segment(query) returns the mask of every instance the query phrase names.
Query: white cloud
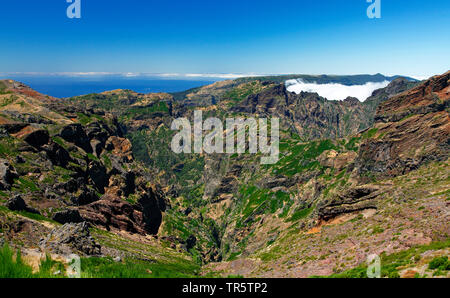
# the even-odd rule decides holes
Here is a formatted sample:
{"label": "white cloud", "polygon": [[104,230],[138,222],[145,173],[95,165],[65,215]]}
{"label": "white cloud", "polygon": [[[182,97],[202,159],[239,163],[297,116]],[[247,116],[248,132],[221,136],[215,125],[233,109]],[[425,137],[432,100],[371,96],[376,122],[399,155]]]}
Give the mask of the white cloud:
{"label": "white cloud", "polygon": [[410,76],[410,77],[420,81],[426,80],[430,78],[431,77],[433,76],[431,75],[424,76],[416,75],[412,75],[414,76]]}
{"label": "white cloud", "polygon": [[297,80],[290,80],[286,81],[287,90],[294,93],[298,94],[303,91],[308,92],[313,92],[317,93],[321,96],[326,98],[330,100],[343,100],[349,96],[357,98],[361,101],[365,101],[369,97],[370,97],[375,90],[386,87],[389,83],[389,81],[379,82],[369,82],[363,85],[358,85],[348,86],[340,84],[334,83],[327,84],[307,83],[303,82],[303,81],[299,79]]}

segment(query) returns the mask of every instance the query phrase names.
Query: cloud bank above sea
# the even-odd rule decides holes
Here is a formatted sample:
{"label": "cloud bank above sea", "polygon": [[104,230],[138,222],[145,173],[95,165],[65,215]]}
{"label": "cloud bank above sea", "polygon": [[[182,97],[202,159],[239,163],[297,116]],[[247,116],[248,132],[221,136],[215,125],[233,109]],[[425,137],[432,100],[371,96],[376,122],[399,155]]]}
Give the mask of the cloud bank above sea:
{"label": "cloud bank above sea", "polygon": [[369,82],[363,85],[355,85],[349,86],[341,84],[333,83],[326,84],[308,83],[304,82],[299,79],[295,80],[287,80],[285,83],[288,91],[298,94],[303,91],[306,92],[318,93],[321,96],[330,100],[343,100],[350,96],[358,99],[363,102],[369,97],[370,97],[375,90],[386,87],[389,83],[389,81],[377,82]]}

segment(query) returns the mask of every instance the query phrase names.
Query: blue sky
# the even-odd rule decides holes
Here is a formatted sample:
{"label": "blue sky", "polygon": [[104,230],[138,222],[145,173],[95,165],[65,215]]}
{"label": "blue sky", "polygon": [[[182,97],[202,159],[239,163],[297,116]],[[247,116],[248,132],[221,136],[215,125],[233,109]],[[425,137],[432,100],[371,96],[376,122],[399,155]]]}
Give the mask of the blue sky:
{"label": "blue sky", "polygon": [[225,1],[203,0],[178,1],[128,0],[82,0],[82,19],[68,19],[66,15],[66,0],[21,0],[17,1],[3,1],[0,13],[0,25],[2,32],[0,48],[0,72],[39,72],[43,73],[64,72],[165,73],[211,73],[276,74],[286,73],[333,74],[379,73],[391,75],[398,74],[423,77],[444,72],[450,68],[450,0],[425,1],[421,0],[381,0],[382,19],[369,19],[365,13],[369,3],[364,0],[315,0],[305,1],[229,0]]}

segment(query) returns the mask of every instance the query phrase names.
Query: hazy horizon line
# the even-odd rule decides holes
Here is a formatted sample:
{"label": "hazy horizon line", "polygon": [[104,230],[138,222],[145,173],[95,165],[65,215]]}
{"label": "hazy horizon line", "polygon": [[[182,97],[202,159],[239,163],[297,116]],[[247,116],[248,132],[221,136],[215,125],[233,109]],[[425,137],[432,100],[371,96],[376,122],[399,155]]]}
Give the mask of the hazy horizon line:
{"label": "hazy horizon line", "polygon": [[179,79],[197,79],[201,78],[210,79],[234,79],[250,77],[271,76],[301,75],[320,76],[322,75],[337,76],[372,75],[381,74],[386,77],[399,76],[404,76],[420,80],[424,80],[434,75],[405,75],[393,74],[395,75],[378,73],[373,74],[361,73],[347,74],[303,73],[154,73],[132,72],[0,72],[0,76],[16,75],[33,76],[45,76],[80,77],[91,77],[114,76],[121,76],[126,78],[143,77],[151,78],[172,79],[170,78]]}

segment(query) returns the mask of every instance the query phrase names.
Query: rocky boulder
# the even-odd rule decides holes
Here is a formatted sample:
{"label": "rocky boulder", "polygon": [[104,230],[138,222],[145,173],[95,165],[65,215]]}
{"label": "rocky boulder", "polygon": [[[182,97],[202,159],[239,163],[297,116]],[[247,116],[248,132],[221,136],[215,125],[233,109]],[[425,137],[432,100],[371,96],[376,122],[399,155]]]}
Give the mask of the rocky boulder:
{"label": "rocky boulder", "polygon": [[107,141],[106,144],[106,148],[107,150],[111,150],[113,154],[119,157],[125,162],[131,162],[133,159],[132,150],[132,146],[131,142],[127,139],[115,136],[111,136]]}
{"label": "rocky boulder", "polygon": [[18,174],[8,161],[4,159],[0,159],[0,190],[9,190],[14,182],[14,179],[18,178]]}
{"label": "rocky boulder", "polygon": [[74,223],[66,224],[61,227],[54,229],[43,239],[41,239],[40,244],[41,249],[49,253],[52,253],[66,255],[74,253],[81,253],[85,255],[101,255],[101,246],[97,244],[90,234],[89,228],[89,224],[85,222],[81,223]]}
{"label": "rocky boulder", "polygon": [[64,167],[72,160],[68,151],[63,148],[63,147],[56,143],[53,142],[48,145],[46,145],[43,147],[48,157],[51,161],[53,165]]}
{"label": "rocky boulder", "polygon": [[31,146],[37,149],[39,149],[46,144],[48,144],[49,140],[49,134],[47,130],[36,128],[32,126],[27,126],[14,135],[14,136],[23,140]]}
{"label": "rocky boulder", "polygon": [[71,209],[67,209],[62,211],[55,213],[52,219],[57,222],[62,224],[71,223],[80,223],[84,221],[80,214],[78,210]]}
{"label": "rocky boulder", "polygon": [[109,230],[114,229],[122,230],[134,233],[156,235],[162,222],[162,213],[166,208],[164,196],[161,192],[155,189],[150,188],[135,194],[138,198],[135,203],[129,202],[116,195],[109,193],[104,195],[97,201],[79,208],[81,216],[86,220],[95,225],[101,226]]}
{"label": "rocky boulder", "polygon": [[0,128],[9,134],[13,134],[17,133],[29,125],[25,123],[23,123],[11,121],[3,117],[0,120]]}
{"label": "rocky boulder", "polygon": [[86,152],[89,153],[93,153],[89,138],[88,137],[86,133],[81,124],[75,123],[77,124],[70,124],[62,128],[59,135],[65,140],[68,142],[72,143],[81,148]]}
{"label": "rocky boulder", "polygon": [[10,198],[6,204],[6,207],[11,210],[14,211],[24,211],[35,214],[40,214],[40,212],[33,208],[29,207],[20,195],[13,196],[15,197]]}
{"label": "rocky boulder", "polygon": [[134,233],[145,234],[144,227],[139,223],[142,223],[142,213],[137,211],[132,204],[117,197],[106,194],[99,200],[88,205],[79,208],[81,216],[86,220],[95,225],[103,227],[109,230],[113,229],[122,230]]}
{"label": "rocky boulder", "polygon": [[87,172],[91,181],[92,181],[98,191],[103,194],[105,191],[105,187],[107,187],[109,183],[109,176],[107,175],[107,171],[105,167],[101,162],[95,161],[90,161]]}
{"label": "rocky boulder", "polygon": [[72,203],[77,206],[81,206],[90,204],[100,199],[99,198],[97,194],[94,190],[93,190],[84,186],[82,186],[80,191],[78,195],[72,198]]}

